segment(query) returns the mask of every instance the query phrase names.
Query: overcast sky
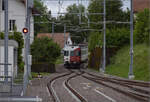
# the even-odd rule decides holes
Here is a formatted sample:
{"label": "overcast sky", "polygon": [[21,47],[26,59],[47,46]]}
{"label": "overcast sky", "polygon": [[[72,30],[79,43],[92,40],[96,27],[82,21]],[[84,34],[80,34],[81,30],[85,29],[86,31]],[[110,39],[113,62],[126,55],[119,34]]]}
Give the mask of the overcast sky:
{"label": "overcast sky", "polygon": [[[61,0],[60,1],[60,2],[59,4],[59,0],[43,0],[45,4],[46,6],[47,4],[48,9],[51,10],[52,14],[52,16],[56,16],[55,17],[58,15],[58,11],[59,12],[63,13],[66,12],[66,8],[70,5],[76,3],[78,5],[80,3],[81,3],[86,7],[88,7],[89,1],[87,0],[82,0],[82,3],[81,0],[79,0],[79,3],[78,0],[63,0],[65,1]],[[124,3],[123,9],[125,10],[127,7],[130,8],[130,0],[123,0],[123,5]]]}

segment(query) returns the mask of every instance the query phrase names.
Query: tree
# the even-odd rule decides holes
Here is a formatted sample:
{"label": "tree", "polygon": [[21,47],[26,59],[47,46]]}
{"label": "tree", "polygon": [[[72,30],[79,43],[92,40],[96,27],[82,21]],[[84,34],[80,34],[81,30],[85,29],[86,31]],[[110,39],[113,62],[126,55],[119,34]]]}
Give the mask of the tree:
{"label": "tree", "polygon": [[100,36],[100,33],[98,32],[91,32],[89,38],[89,39],[88,45],[89,51],[92,51],[95,47],[100,46],[102,45],[100,43],[102,40]]}
{"label": "tree", "polygon": [[84,14],[85,10],[85,7],[83,5],[79,4],[79,5],[74,4],[67,7],[67,14],[65,14],[64,20],[70,21],[66,24],[72,26],[73,26],[75,27],[70,27],[66,30],[70,29],[68,30],[72,30],[70,31],[69,31],[73,37],[72,38],[73,42],[78,43],[80,43],[84,41],[84,39],[88,37],[88,33],[87,31],[83,31],[81,30],[87,27],[87,19]]}
{"label": "tree", "polygon": [[42,38],[36,38],[31,46],[31,53],[33,57],[33,61],[38,62],[42,62],[55,63],[56,59],[60,56],[60,49],[59,45],[53,42],[53,40],[46,37]]}
{"label": "tree", "polygon": [[[44,32],[49,33],[52,31],[51,28],[51,24],[49,22],[51,22],[52,17],[51,16],[51,11],[48,11],[47,7],[45,6],[41,0],[34,0],[34,6],[36,10],[36,12],[37,10],[39,14],[42,14],[37,16],[35,14],[34,19],[35,25],[34,23],[35,28],[34,26],[35,35],[36,37],[37,33],[42,33]],[[48,23],[39,23],[41,22],[46,22]]]}
{"label": "tree", "polygon": [[[129,33],[130,35],[129,28],[130,26],[127,24],[123,24],[107,23],[106,26],[107,27],[106,32],[106,43],[107,47],[112,46],[122,46],[129,43]],[[106,0],[106,21],[124,21],[122,22],[129,21],[130,19],[130,12],[128,8],[127,11],[123,11],[122,8],[123,5],[121,0]],[[97,46],[103,46],[103,32],[91,32],[89,38],[89,44],[90,48],[89,49],[90,51]],[[88,15],[88,17],[90,20],[90,22],[96,22],[93,24],[93,23],[90,24],[90,28],[97,29],[103,29],[103,19],[103,15],[101,14],[97,15]],[[89,13],[103,13],[103,0],[92,0],[89,5],[88,10]],[[98,22],[102,22],[101,24],[95,24]]]}
{"label": "tree", "polygon": [[[130,33],[129,29],[125,28],[118,28],[116,29],[107,29],[106,32],[106,39],[107,37],[106,41],[107,47],[119,47],[123,46],[127,44],[129,44],[130,40]],[[91,32],[90,36],[89,37],[89,51],[92,51],[95,47],[100,46],[102,47],[103,45],[103,39],[101,35],[102,35],[101,32]]]}
{"label": "tree", "polygon": [[[73,13],[84,13],[85,9],[85,7],[83,5],[79,4],[78,6],[75,4],[68,6],[67,9],[67,14],[65,15],[65,19],[68,20],[70,20],[70,24],[75,25],[80,25],[81,22],[80,21],[84,22],[86,20],[85,15],[81,14],[81,21],[80,18],[80,14],[70,14]],[[75,21],[75,22],[74,23],[74,21]]]}
{"label": "tree", "polygon": [[[129,13],[128,11],[130,10],[124,11],[123,12],[122,7],[123,5],[121,0],[106,0],[106,20],[109,21],[129,21],[130,19]],[[103,0],[92,0],[89,5],[88,10],[89,13],[103,13]],[[99,14],[101,15],[88,15],[89,18],[91,22],[103,22],[103,15]],[[124,25],[114,24],[109,23],[108,25],[107,23],[107,28],[113,28],[120,27],[124,27]],[[103,28],[103,25],[101,24],[91,24],[91,28],[103,29],[101,28]]]}
{"label": "tree", "polygon": [[147,42],[147,44],[149,40],[150,26],[150,15],[149,17],[150,13],[150,10],[149,9],[145,9],[144,11],[138,13],[136,19],[135,30],[134,34],[136,42],[139,43]]}

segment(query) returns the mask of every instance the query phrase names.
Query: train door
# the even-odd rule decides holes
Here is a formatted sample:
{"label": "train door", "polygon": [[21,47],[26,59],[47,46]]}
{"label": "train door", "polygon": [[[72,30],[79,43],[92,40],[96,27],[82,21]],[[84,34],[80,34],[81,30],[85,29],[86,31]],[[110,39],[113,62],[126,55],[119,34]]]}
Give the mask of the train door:
{"label": "train door", "polygon": [[68,55],[70,55],[68,50],[64,50],[64,64],[68,64],[70,60],[70,56]]}

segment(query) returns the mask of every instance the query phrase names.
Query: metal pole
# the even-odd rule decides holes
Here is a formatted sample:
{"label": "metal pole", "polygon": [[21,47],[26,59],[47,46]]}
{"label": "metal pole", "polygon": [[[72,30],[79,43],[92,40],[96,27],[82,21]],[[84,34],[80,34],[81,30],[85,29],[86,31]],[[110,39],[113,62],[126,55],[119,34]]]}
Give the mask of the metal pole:
{"label": "metal pole", "polygon": [[52,24],[52,40],[54,36],[54,21]]}
{"label": "metal pole", "polygon": [[[28,14],[29,12],[28,17],[28,21],[29,19],[28,24],[29,22],[28,27],[28,55],[30,55],[30,32],[31,34],[30,30],[31,31],[30,27],[31,23],[30,21],[31,17],[31,13],[32,13],[30,8],[28,8]],[[28,69],[29,67],[28,72],[28,74],[31,78],[31,66],[28,62]],[[29,58],[28,57],[28,59],[29,59]]]}
{"label": "metal pole", "polygon": [[128,79],[133,79],[134,78],[133,71],[133,0],[131,0],[130,7],[131,7],[130,16],[130,58],[131,56],[130,62],[129,73],[128,77],[130,78]]}
{"label": "metal pole", "polygon": [[[29,40],[30,34],[29,36],[29,31],[28,32],[25,37],[25,63],[24,76],[24,82],[23,86],[24,84],[23,89],[23,94],[27,93],[26,92],[27,84],[28,84],[28,80],[29,72],[28,74],[29,70],[28,62],[28,58],[29,52],[28,54],[29,50],[28,51],[29,47]],[[26,24],[25,25],[28,30],[29,30],[29,22],[30,24],[29,12],[30,14],[28,6],[29,5],[29,1],[27,0],[26,0]]]}
{"label": "metal pole", "polygon": [[103,63],[102,70],[100,70],[104,73],[105,72],[106,62],[106,1],[104,0],[104,10],[103,21],[104,19],[103,23],[104,21],[103,26],[103,31],[104,29],[103,33],[104,31],[103,40]]}
{"label": "metal pole", "polygon": [[[4,50],[5,56],[5,71],[4,72],[5,76],[8,76],[8,39],[9,41],[8,36],[8,0],[4,0],[5,8],[5,45],[3,46],[5,46]],[[5,83],[8,83],[8,79],[6,77],[5,79]]]}
{"label": "metal pole", "polygon": [[64,48],[66,44],[66,24],[64,24]]}
{"label": "metal pole", "polygon": [[31,9],[29,7],[29,0],[27,0],[27,8],[26,9],[27,13],[26,16],[27,14],[26,21],[26,28],[28,29],[27,38],[27,43],[26,41],[27,45],[27,49],[26,47],[27,51],[27,55],[26,53],[27,61],[27,75],[30,76],[31,76],[30,69],[31,68],[28,61],[29,61],[28,55],[29,57],[30,53],[30,23],[31,13]]}

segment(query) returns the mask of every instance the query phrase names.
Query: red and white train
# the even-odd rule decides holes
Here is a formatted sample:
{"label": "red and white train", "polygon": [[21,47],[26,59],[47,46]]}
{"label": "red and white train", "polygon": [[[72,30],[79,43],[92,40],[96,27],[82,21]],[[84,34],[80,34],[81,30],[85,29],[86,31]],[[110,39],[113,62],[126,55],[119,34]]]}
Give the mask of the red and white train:
{"label": "red and white train", "polygon": [[86,63],[88,59],[88,48],[87,44],[81,44],[77,45],[69,45],[64,48],[64,66],[66,67],[70,67],[79,66],[83,63]]}

